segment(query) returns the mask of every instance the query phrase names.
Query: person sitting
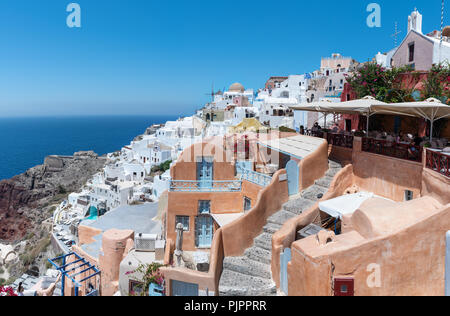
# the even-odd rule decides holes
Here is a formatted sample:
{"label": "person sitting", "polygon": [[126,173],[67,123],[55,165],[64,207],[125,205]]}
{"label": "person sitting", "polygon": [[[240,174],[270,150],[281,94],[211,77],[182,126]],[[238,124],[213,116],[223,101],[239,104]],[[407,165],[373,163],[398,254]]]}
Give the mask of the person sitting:
{"label": "person sitting", "polygon": [[416,134],[411,144],[413,145],[409,147],[408,151],[409,155],[413,157],[415,159],[419,158],[420,154],[420,144],[421,144],[423,139]]}
{"label": "person sitting", "polygon": [[337,124],[334,124],[333,128],[332,129],[333,134],[334,133],[338,133],[339,132],[339,128]]}
{"label": "person sitting", "polygon": [[17,292],[18,296],[33,296],[48,297],[53,296],[54,292],[56,288],[56,284],[61,280],[62,274],[60,273],[57,278],[55,282],[50,285],[47,289],[29,290],[25,290],[21,281],[19,284]]}
{"label": "person sitting", "polygon": [[311,135],[313,136],[317,136],[320,129],[320,127],[318,123],[316,122],[311,129]]}
{"label": "person sitting", "polygon": [[305,135],[305,130],[304,126],[300,126],[300,133],[301,135]]}

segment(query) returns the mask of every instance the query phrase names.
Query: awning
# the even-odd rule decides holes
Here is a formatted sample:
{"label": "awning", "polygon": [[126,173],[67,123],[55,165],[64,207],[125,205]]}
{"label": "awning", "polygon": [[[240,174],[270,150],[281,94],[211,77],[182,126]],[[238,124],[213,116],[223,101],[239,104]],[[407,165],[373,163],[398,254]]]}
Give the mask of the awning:
{"label": "awning", "polygon": [[335,218],[343,219],[342,218],[343,215],[350,214],[354,213],[365,201],[376,196],[372,193],[364,192],[359,192],[359,193],[347,195],[340,196],[340,197],[322,202],[319,203],[319,209],[324,212]]}
{"label": "awning", "polygon": [[430,140],[432,140],[433,134],[433,126],[435,121],[445,118],[450,117],[450,106],[442,103],[442,102],[434,98],[430,98],[426,100],[419,102],[412,102],[382,105],[375,106],[374,109],[377,114],[403,115],[416,117],[423,118],[430,121],[431,125],[430,136]]}
{"label": "awning", "polygon": [[396,103],[388,104],[377,100],[372,97],[368,96],[362,99],[338,103],[326,102],[320,102],[291,106],[290,108],[294,110],[310,111],[326,113],[353,114],[366,115],[368,118],[375,114],[402,115],[414,117],[423,118],[431,122],[431,138],[432,134],[433,123],[437,120],[444,118],[450,117],[450,106],[449,106],[434,98],[430,98],[424,101],[418,102]]}
{"label": "awning", "polygon": [[298,136],[261,141],[258,143],[261,145],[287,155],[301,160],[305,158],[317,150],[319,146],[323,144],[326,140],[320,138],[298,135]]}
{"label": "awning", "polygon": [[328,113],[351,114],[367,115],[371,116],[371,115],[375,114],[373,107],[376,105],[388,105],[388,104],[377,100],[371,96],[367,96],[361,99],[343,102],[338,102],[324,101],[309,103],[302,104],[290,107],[291,109],[296,110],[311,111],[315,112]]}
{"label": "awning", "polygon": [[216,222],[220,227],[222,227],[238,219],[244,215],[246,213],[229,213],[227,214],[211,214],[211,215]]}

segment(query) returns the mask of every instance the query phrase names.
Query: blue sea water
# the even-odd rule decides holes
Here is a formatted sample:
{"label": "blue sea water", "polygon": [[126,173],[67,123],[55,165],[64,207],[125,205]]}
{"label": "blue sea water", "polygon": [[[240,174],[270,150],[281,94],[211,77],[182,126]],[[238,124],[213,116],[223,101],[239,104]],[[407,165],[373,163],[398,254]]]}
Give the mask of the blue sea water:
{"label": "blue sea water", "polygon": [[164,123],[169,120],[177,120],[177,116],[107,116],[103,117],[59,117],[37,118],[0,118],[0,179],[7,179],[24,172],[30,168],[43,163],[45,157],[49,155],[70,155],[78,151],[92,150],[101,155],[119,150],[125,145],[129,144],[137,135],[143,134],[146,128],[154,124]]}

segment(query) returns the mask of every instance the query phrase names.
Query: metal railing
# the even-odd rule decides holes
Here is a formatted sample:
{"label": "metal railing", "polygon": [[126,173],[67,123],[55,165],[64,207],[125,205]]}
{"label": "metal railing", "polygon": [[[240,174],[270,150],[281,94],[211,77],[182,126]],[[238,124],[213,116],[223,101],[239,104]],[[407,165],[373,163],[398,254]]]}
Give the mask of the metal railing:
{"label": "metal railing", "polygon": [[266,187],[271,183],[272,179],[273,178],[265,174],[260,173],[251,170],[242,168],[238,170],[238,174],[240,174],[242,179],[261,186]]}
{"label": "metal railing", "polygon": [[450,154],[445,154],[443,153],[430,150],[426,150],[426,166],[427,168],[435,171],[447,177],[450,177]]}
{"label": "metal railing", "polygon": [[423,147],[417,146],[407,143],[398,143],[394,141],[381,140],[370,138],[363,138],[362,145],[362,151],[367,152],[378,154],[395,158],[407,160],[418,162],[422,162]]}
{"label": "metal railing", "polygon": [[216,181],[201,181],[179,180],[171,180],[170,185],[170,191],[173,192],[240,192],[242,189],[242,180]]}
{"label": "metal railing", "polygon": [[353,147],[354,136],[342,134],[327,133],[327,138],[328,144],[339,147],[343,147],[352,149]]}

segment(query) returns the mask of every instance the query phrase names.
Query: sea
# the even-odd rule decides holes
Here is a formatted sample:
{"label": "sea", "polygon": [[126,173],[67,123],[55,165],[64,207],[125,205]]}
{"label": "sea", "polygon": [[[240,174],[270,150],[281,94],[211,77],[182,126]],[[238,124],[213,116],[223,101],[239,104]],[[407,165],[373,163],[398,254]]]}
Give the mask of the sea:
{"label": "sea", "polygon": [[98,154],[102,155],[120,150],[123,146],[128,145],[135,137],[144,133],[146,128],[154,124],[159,124],[171,120],[176,120],[179,116],[96,116],[88,117],[56,117],[0,118],[0,180],[7,179],[24,172],[30,168],[43,163],[46,156],[51,155],[72,155],[74,152],[92,150]]}

